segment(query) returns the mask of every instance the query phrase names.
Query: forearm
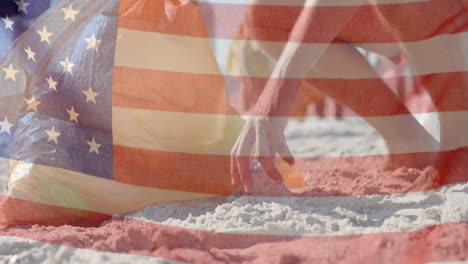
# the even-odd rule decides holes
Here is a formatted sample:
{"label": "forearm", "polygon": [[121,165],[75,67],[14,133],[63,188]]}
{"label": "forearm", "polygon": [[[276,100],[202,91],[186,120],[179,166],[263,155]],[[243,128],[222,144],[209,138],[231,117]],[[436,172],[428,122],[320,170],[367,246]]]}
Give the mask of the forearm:
{"label": "forearm", "polygon": [[293,112],[298,100],[299,95],[300,91],[299,92],[300,85],[302,81],[298,79],[270,78],[267,83],[265,88],[262,93],[258,99],[256,104],[253,110],[252,115],[261,116],[289,116]]}
{"label": "forearm", "polygon": [[[316,64],[327,49],[330,44],[353,16],[359,7],[347,9],[346,13],[340,12],[332,13],[326,17],[318,14],[319,10],[317,6],[327,0],[314,0],[316,6],[308,6],[304,7],[294,26],[288,42],[282,52],[280,57],[262,94],[259,99],[259,103],[271,108],[268,112],[281,115],[289,115],[294,109],[294,105],[297,99],[301,82]],[[306,43],[314,38],[314,34],[320,34],[321,43]],[[328,25],[326,30],[323,29],[323,25]],[[312,1],[307,2],[310,5]]]}

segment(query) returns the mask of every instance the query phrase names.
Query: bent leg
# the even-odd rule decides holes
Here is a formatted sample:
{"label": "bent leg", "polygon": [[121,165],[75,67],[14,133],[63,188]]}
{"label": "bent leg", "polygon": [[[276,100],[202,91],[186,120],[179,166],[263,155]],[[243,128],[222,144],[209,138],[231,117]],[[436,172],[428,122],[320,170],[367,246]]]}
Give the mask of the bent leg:
{"label": "bent leg", "polygon": [[315,81],[317,89],[350,108],[362,117],[379,132],[386,141],[390,153],[424,152],[438,149],[438,145],[436,140],[413,118],[408,109],[398,97],[383,81],[368,62],[356,49],[345,44],[336,44],[331,46],[323,56],[317,65],[311,72],[311,78],[315,75],[323,75],[330,72],[343,71],[349,76],[351,74],[358,76],[374,76],[374,78],[365,80],[349,80],[343,81],[338,79],[331,82],[328,80],[320,80]]}

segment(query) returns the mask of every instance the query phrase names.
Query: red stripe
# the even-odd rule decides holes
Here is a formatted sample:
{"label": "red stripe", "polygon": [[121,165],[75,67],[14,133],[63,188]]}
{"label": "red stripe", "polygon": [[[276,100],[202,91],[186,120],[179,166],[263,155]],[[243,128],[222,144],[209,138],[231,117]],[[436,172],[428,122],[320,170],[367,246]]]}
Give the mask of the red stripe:
{"label": "red stripe", "polygon": [[[240,95],[231,98],[232,105],[241,106],[247,108],[255,103],[258,96],[264,88],[268,78],[244,77],[239,77],[212,75],[137,69],[122,67],[114,67],[113,106],[164,111],[216,114],[235,114],[228,106],[226,91],[237,91]],[[389,77],[378,79],[308,79],[303,82],[296,79],[287,79],[284,85],[292,87],[301,84],[300,102],[293,116],[316,115],[313,113],[299,110],[311,103],[318,103],[326,96],[330,96],[336,101],[347,106],[360,116],[385,116],[407,114],[406,108],[388,87],[397,90],[402,88],[409,94],[424,90],[433,96],[434,103],[421,98],[416,104],[411,104],[407,106],[412,113],[432,112],[434,108],[422,108],[421,105],[435,105],[437,111],[459,111],[468,110],[468,99],[465,92],[468,81],[468,72],[455,72],[453,73],[442,73],[420,76]],[[345,112],[344,115],[356,115],[352,112]]]}
{"label": "red stripe", "polygon": [[112,98],[113,106],[132,108],[147,109],[163,111],[218,114],[233,114],[234,112],[228,107],[228,103],[223,75],[216,75],[196,74],[139,69],[123,67],[114,67]]}
{"label": "red stripe", "polygon": [[303,171],[304,185],[311,187],[296,195],[303,196],[347,196],[403,193],[417,191],[427,191],[451,184],[468,182],[468,148],[461,148],[456,150],[436,153],[419,153],[354,157],[295,158]]}
{"label": "red stripe", "polygon": [[230,195],[233,190],[230,183],[230,179],[225,176],[229,175],[229,160],[228,156],[209,155],[201,155],[182,153],[145,150],[119,146],[114,146],[114,179],[118,181],[130,184],[151,187],[175,190]]}
{"label": "red stripe", "polygon": [[[120,10],[119,27],[148,31],[188,36],[235,39],[251,39],[273,41],[296,41],[289,38],[291,30],[302,8],[301,6],[232,5],[228,4],[202,3],[185,3],[181,5],[168,4],[162,0],[157,0],[149,2],[141,2],[133,0],[122,0]],[[316,16],[325,18],[318,24],[311,27],[318,34],[312,34],[304,41],[314,43],[329,42],[328,36],[320,32],[332,32],[338,24],[335,22],[350,12],[357,12],[338,37],[343,41],[354,43],[371,43],[415,41],[427,39],[436,35],[462,32],[467,30],[466,24],[468,20],[461,0],[433,0],[412,3],[354,7],[350,6],[342,6],[334,7],[326,6],[304,7],[314,9]]]}
{"label": "red stripe", "polygon": [[38,226],[5,228],[0,230],[0,235],[20,237],[60,245],[106,252],[122,253],[165,258],[173,260],[194,263],[310,263],[423,263],[441,261],[457,261],[466,260],[468,229],[468,223],[449,223],[437,225],[413,232],[364,234],[360,235],[306,237],[261,235],[233,234],[211,232],[164,226],[152,223],[133,220],[115,219],[98,228],[90,228],[86,229],[71,226],[51,227]]}
{"label": "red stripe", "polygon": [[[182,191],[223,195],[231,195],[235,189],[231,186],[230,171],[230,157],[225,155],[207,155],[145,150],[114,145],[114,179],[121,182],[135,185],[158,188]],[[285,180],[285,184],[291,188],[303,187],[302,177],[295,167],[287,166],[285,162],[278,161],[280,171],[284,174]]]}
{"label": "red stripe", "polygon": [[3,225],[19,225],[34,224],[58,226],[67,224],[69,225],[89,227],[98,225],[103,221],[111,218],[111,215],[70,208],[42,204],[0,195],[0,227]]}
{"label": "red stripe", "polygon": [[[390,90],[385,90],[384,83],[398,90],[398,85],[391,85],[400,83],[409,84],[410,86],[406,88],[407,92],[411,92],[419,90],[426,90],[430,95],[433,102],[426,102],[422,101],[419,103],[429,105],[434,104],[436,111],[461,111],[468,110],[468,98],[465,92],[468,81],[468,72],[455,72],[453,73],[442,73],[411,77],[401,77],[378,79],[348,80],[336,79],[331,80],[327,79],[314,79],[308,80],[312,85],[327,95],[349,107],[361,116],[383,116],[405,114],[406,110],[395,101],[391,100]],[[432,111],[432,109],[415,109],[410,109],[412,113],[420,113]]]}
{"label": "red stripe", "polygon": [[[468,72],[455,72],[451,73],[442,73],[419,76],[388,77],[376,79],[308,79],[301,81],[297,79],[285,79],[282,83],[288,90],[301,85],[299,101],[293,116],[305,116],[317,114],[300,110],[309,104],[317,103],[323,100],[323,96],[328,96],[355,112],[344,112],[344,115],[354,116],[356,112],[360,117],[375,116],[387,116],[408,114],[408,108],[411,113],[424,113],[436,111],[442,112],[447,111],[463,111],[468,110],[468,96],[466,92],[468,81]],[[238,96],[231,99],[234,106],[242,108],[248,108],[254,105],[269,79],[265,78],[243,77],[226,77],[227,89],[233,91],[238,90]],[[427,91],[431,97],[423,97],[418,99],[416,104],[407,104],[403,99],[409,95],[414,95],[421,91]],[[403,89],[406,96],[398,97],[392,90],[396,91]],[[277,115],[290,115],[289,112]]]}
{"label": "red stripe", "polygon": [[[291,178],[291,185],[297,184],[297,179],[304,179],[306,188],[299,196],[358,195],[391,194],[412,191],[424,191],[438,188],[444,185],[468,181],[468,175],[464,172],[468,171],[468,148],[462,148],[457,150],[437,153],[420,153],[351,157],[295,158],[302,172],[292,170],[288,171],[288,167],[283,163],[281,169],[286,179]],[[114,179],[125,183],[142,186],[182,191],[226,195],[231,195],[233,190],[230,184],[230,157],[226,155],[209,155],[167,152],[137,149],[119,146],[114,146]],[[282,196],[286,194],[271,193],[263,196]],[[404,168],[422,168],[408,171]],[[390,167],[388,161],[392,162]]]}

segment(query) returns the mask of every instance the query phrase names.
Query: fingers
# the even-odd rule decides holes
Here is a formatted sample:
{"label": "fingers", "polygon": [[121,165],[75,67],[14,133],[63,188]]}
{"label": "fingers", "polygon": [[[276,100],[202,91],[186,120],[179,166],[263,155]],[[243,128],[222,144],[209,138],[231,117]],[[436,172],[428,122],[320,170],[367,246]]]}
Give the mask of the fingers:
{"label": "fingers", "polygon": [[343,106],[340,104],[336,103],[335,114],[336,118],[339,119],[343,119]]}
{"label": "fingers", "polygon": [[236,159],[237,151],[238,150],[242,134],[242,131],[240,135],[234,145],[231,151],[230,162],[231,181],[231,185],[235,187],[236,186],[241,184],[240,175],[239,173]]}
{"label": "fingers", "polygon": [[250,195],[253,191],[253,183],[252,178],[250,174],[250,156],[253,145],[255,141],[255,136],[254,129],[249,129],[246,134],[242,137],[240,139],[236,157],[237,166],[241,181],[244,186],[244,191]]}
{"label": "fingers", "polygon": [[295,160],[286,142],[286,140],[283,135],[283,137],[281,141],[280,139],[277,144],[277,152],[285,162],[286,162],[290,165],[294,165],[295,161]]}
{"label": "fingers", "polygon": [[239,172],[241,180],[244,186],[244,191],[249,194],[252,194],[253,190],[253,183],[252,178],[250,174],[250,161],[248,155],[247,157],[243,156],[238,156],[237,159],[237,165]]}
{"label": "fingers", "polygon": [[252,126],[246,125],[243,130],[231,152],[231,182],[233,185],[242,184],[245,192],[251,194],[253,191],[253,182],[252,178],[250,174],[250,155],[253,145],[255,141],[255,137],[254,130]]}
{"label": "fingers", "polygon": [[250,158],[252,149],[255,143],[255,157],[257,157],[265,173],[279,184],[283,182],[283,178],[275,164],[274,158],[277,152],[289,165],[294,165],[294,159],[286,143],[286,140],[283,134],[284,128],[288,120],[266,119],[251,119],[246,123],[231,152],[231,182],[233,186],[241,184],[244,188],[244,191],[250,195],[253,191],[253,180],[250,167]]}
{"label": "fingers", "polygon": [[319,102],[315,104],[315,106],[317,114],[320,117],[324,117],[325,115],[325,105],[323,100]]}
{"label": "fingers", "polygon": [[288,164],[292,166],[293,165],[295,164],[295,160],[294,157],[290,156],[281,156],[284,161],[288,163]]}
{"label": "fingers", "polygon": [[230,160],[231,179],[231,185],[234,186],[241,184],[240,177],[237,165],[236,157],[237,143],[232,150]]}
{"label": "fingers", "polygon": [[[277,140],[275,139],[269,139],[269,135],[267,130],[262,129],[257,131],[256,155],[255,155],[261,164],[263,169],[267,174],[270,177],[278,183],[282,183],[282,177],[280,173],[277,169],[274,163],[274,157],[277,152],[271,149],[270,142],[272,140]],[[274,145],[273,148],[274,150]]]}
{"label": "fingers", "polygon": [[279,184],[280,184],[283,182],[283,178],[281,174],[276,167],[274,163],[274,159],[271,157],[259,157],[258,159],[262,166],[262,167],[269,177],[270,177],[274,180]]}

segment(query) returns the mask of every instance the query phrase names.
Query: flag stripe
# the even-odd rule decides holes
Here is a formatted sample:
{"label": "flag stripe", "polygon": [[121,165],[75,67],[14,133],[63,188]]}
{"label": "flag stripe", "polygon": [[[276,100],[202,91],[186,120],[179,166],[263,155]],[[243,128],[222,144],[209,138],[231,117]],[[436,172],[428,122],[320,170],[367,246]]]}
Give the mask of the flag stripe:
{"label": "flag stripe", "polygon": [[[184,113],[113,107],[113,137],[115,145],[151,150],[190,153],[199,154],[230,155],[231,147],[237,138],[240,129],[243,123],[239,116],[233,115],[219,115]],[[425,114],[421,119],[426,119],[428,127],[438,127],[438,120],[450,120],[448,124],[457,124],[458,129],[468,129],[468,111],[457,111]],[[385,124],[388,129],[392,127],[398,128],[403,127],[409,127],[415,120],[409,115],[397,115],[399,116],[375,117],[367,117],[367,121],[373,124]],[[394,154],[438,151],[427,145],[418,145],[416,141],[413,146],[409,143],[402,146],[395,146],[389,154]],[[445,138],[440,150],[446,151],[468,146],[468,137],[461,135]],[[369,155],[369,153],[352,154],[358,156]],[[350,121],[358,117],[344,117]],[[402,137],[395,130],[394,137]],[[274,119],[283,117],[273,117]],[[399,142],[395,138],[394,142]]]}
{"label": "flag stripe", "polygon": [[177,36],[155,33],[138,31],[119,28],[116,49],[115,65],[135,68],[159,70],[179,72],[220,74],[220,72],[208,39],[204,38]]}
{"label": "flag stripe", "polygon": [[[135,185],[191,192],[207,193],[224,195],[232,193],[230,182],[230,156],[194,154],[145,150],[119,146],[115,146],[115,157],[116,163],[114,164],[115,180]],[[459,173],[468,168],[465,160],[458,161],[459,157],[467,148],[463,148],[452,151],[436,153],[420,153],[364,156],[358,157],[324,157],[317,159],[302,157],[296,157],[296,161],[300,164],[308,164],[313,161],[319,161],[318,166],[306,165],[306,169],[315,170],[322,175],[332,174],[337,171],[355,171],[355,167],[365,163],[366,168],[359,170],[363,173],[369,173],[370,179],[375,176],[368,168],[383,168],[386,164],[387,160],[391,159],[396,169],[400,167],[412,168],[416,165],[422,167],[434,166],[437,161],[453,159],[453,167],[447,168],[440,171],[444,181],[433,186],[428,185],[432,181],[422,182],[412,187],[412,191],[422,191],[432,188],[437,188],[444,184],[466,182],[468,178],[464,175]],[[407,192],[409,185],[394,186],[392,178],[378,179],[382,186],[389,186],[393,188],[373,188],[375,182],[366,182],[342,181],[334,184],[337,190],[342,190],[340,195],[369,195],[381,193],[400,193]],[[314,191],[303,193],[303,196],[320,196],[327,195],[326,191],[328,182],[316,183]],[[304,172],[292,172],[289,174],[283,173],[287,184],[295,185],[294,179],[304,178]],[[173,164],[184,164],[183,168]],[[291,181],[287,182],[290,176]]]}
{"label": "flag stripe", "polygon": [[229,112],[228,100],[223,76],[219,75],[202,75],[186,73],[172,72],[121,67],[116,66],[114,69],[113,79],[112,102],[113,106],[154,110],[193,113],[234,114],[234,111]]}
{"label": "flag stripe", "polygon": [[27,200],[19,199],[8,196],[0,195],[0,201],[2,204],[2,210],[0,213],[0,227],[7,225],[27,225],[32,223],[40,225],[53,226],[67,225],[82,226],[95,226],[102,222],[109,219],[113,216],[102,213],[68,207],[51,205],[43,203],[49,201],[41,201],[41,203],[33,202]]}
{"label": "flag stripe", "polygon": [[[141,230],[142,234],[158,234],[155,238],[164,240],[172,246],[170,251],[165,247],[152,250],[133,250],[132,254],[150,255],[154,257],[166,258],[179,261],[187,261],[193,263],[208,263],[215,261],[214,256],[224,253],[241,258],[251,259],[253,255],[257,261],[261,263],[273,260],[279,260],[286,254],[291,254],[305,260],[322,260],[328,262],[334,262],[340,259],[344,255],[348,256],[347,261],[359,263],[371,263],[393,261],[400,263],[424,263],[436,261],[451,261],[464,260],[466,250],[461,239],[467,235],[468,223],[452,223],[440,224],[417,231],[328,237],[305,237],[294,239],[287,236],[244,235],[228,234],[169,227],[133,220],[116,220],[106,224],[107,229],[102,231],[106,234],[110,232],[115,232],[116,228],[126,230],[130,228],[137,230]],[[48,229],[37,229],[34,233],[24,229],[12,228],[0,230],[0,235],[19,237],[78,248],[92,248],[93,243],[83,244],[81,240],[72,238],[71,234],[86,235],[91,231],[66,231],[64,227],[52,232]],[[195,242],[199,251],[211,252],[217,249],[218,254],[182,254],[188,251],[182,251],[178,254],[173,254],[180,250],[194,247]],[[117,247],[111,247],[101,243],[99,251],[110,251],[118,253],[129,253]],[[441,238],[449,243],[445,245],[458,248],[448,255],[440,244]],[[157,241],[150,242],[159,245]],[[381,247],[386,247],[383,253]],[[107,234],[111,238],[111,233]]]}
{"label": "flag stripe", "polygon": [[[222,115],[198,114],[171,112],[115,107],[113,107],[113,139],[114,145],[118,145],[144,149],[192,153],[217,154],[228,154],[231,146],[238,134],[236,133],[242,126],[242,121],[240,117],[235,115]],[[230,132],[229,126],[232,128]],[[225,133],[232,133],[228,135]]]}
{"label": "flag stripe", "polygon": [[[205,38],[178,36],[149,32],[145,32],[119,28],[118,33],[119,37],[117,43],[116,50],[115,65],[119,66],[154,70],[180,72],[199,74],[220,74],[220,70],[212,52],[209,40]],[[427,40],[415,42],[408,42],[404,44],[412,71],[409,75],[424,75],[436,73],[456,72],[468,70],[468,53],[465,48],[468,38],[468,32],[449,35],[441,35]],[[355,79],[374,78],[378,77],[374,71],[359,71],[343,69],[324,73],[314,77],[334,79],[338,78]],[[306,54],[313,54],[319,49],[326,48],[326,44],[309,44],[302,48]],[[388,44],[365,44],[366,49],[377,51],[388,50]],[[246,76],[257,77],[270,77],[271,71],[254,75],[248,72]],[[299,73],[293,72],[283,78],[303,78]],[[284,45],[279,42],[268,43],[273,46]],[[340,50],[340,48],[331,47],[330,52]],[[230,45],[223,40],[220,40],[220,45]]]}
{"label": "flag stripe", "polygon": [[204,3],[209,3],[213,4],[216,3],[222,4],[243,5],[256,5],[279,6],[336,6],[373,5],[396,4],[414,3],[421,2],[428,2],[431,0],[349,0],[345,1],[341,0],[328,0],[324,1],[318,0],[319,1],[309,0],[291,0],[287,2],[280,0],[262,0],[258,1],[248,0],[193,0],[193,2]]}
{"label": "flag stripe", "polygon": [[[247,88],[244,100],[254,102],[264,87],[269,78],[226,76],[206,74],[197,74],[138,69],[125,67],[114,67],[113,106],[128,108],[191,113],[222,114],[234,114],[227,104],[227,98],[226,91],[236,91]],[[352,102],[352,106],[348,106],[362,117],[375,116],[401,115],[406,113],[405,108],[394,106],[395,102],[388,99],[389,94],[383,91],[388,83],[393,87],[397,83],[407,84],[415,91],[426,91],[434,96],[433,102],[428,98],[418,98],[418,104],[407,105],[412,113],[423,113],[434,110],[433,108],[420,106],[435,106],[436,111],[461,111],[468,110],[468,100],[463,96],[468,78],[468,72],[452,72],[418,76],[385,77],[372,79],[325,79],[309,78],[302,83],[301,92],[301,99],[307,100],[307,96],[318,92],[330,96],[339,103],[346,105]],[[296,79],[286,79],[284,85],[294,87],[301,81]],[[316,115],[312,112],[303,112],[301,113],[293,113],[294,116]],[[343,115],[356,116],[353,112],[345,111]],[[372,97],[374,99],[369,102],[368,97]],[[242,89],[241,85],[247,85]],[[449,89],[450,93],[445,92]]]}
{"label": "flag stripe", "polygon": [[[170,12],[166,13],[169,7],[165,1],[159,0],[150,3],[136,3],[131,0],[122,0],[120,10],[119,27],[144,31],[158,32],[168,34],[188,36],[231,39],[248,39],[270,41],[299,41],[290,38],[290,32],[296,21],[304,5],[285,4],[280,6],[264,5],[265,1],[257,1],[259,5],[246,4],[204,3],[189,3],[175,7],[170,7]],[[329,38],[324,32],[335,32],[337,26],[336,19],[340,19],[350,12],[357,12],[338,37],[343,41],[354,43],[373,43],[419,41],[441,34],[448,34],[466,31],[468,22],[463,14],[463,8],[458,0],[410,1],[399,1],[394,4],[380,6],[370,5],[357,7],[353,6],[345,6],[350,1],[338,1],[319,1],[332,6],[312,6],[308,5],[304,8],[313,8],[317,16],[330,18],[321,20],[317,27],[316,33],[307,37],[303,42],[318,43],[329,43]],[[391,30],[382,17],[388,18],[392,21]],[[333,7],[333,3],[342,3]]]}
{"label": "flag stripe", "polygon": [[231,195],[234,189],[231,185],[229,156],[217,155],[207,155],[160,151],[132,148],[114,145],[114,180],[128,184],[148,187],[192,192],[199,193],[207,193],[221,195]]}
{"label": "flag stripe", "polygon": [[[211,196],[206,194],[189,192],[185,192],[169,189],[148,188],[143,186],[130,185],[118,181],[105,179],[70,170],[20,161],[10,160],[14,164],[11,168],[10,185],[8,196],[14,198],[30,202],[24,204],[24,210],[20,209],[20,205],[12,207],[15,212],[21,214],[27,219],[28,215],[36,210],[31,209],[27,209],[27,206],[36,206],[50,205],[83,210],[109,215],[127,212],[139,209],[157,202],[164,202],[184,200],[194,200]],[[63,219],[64,222],[72,219]]]}

